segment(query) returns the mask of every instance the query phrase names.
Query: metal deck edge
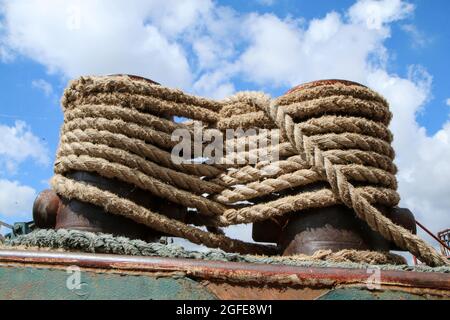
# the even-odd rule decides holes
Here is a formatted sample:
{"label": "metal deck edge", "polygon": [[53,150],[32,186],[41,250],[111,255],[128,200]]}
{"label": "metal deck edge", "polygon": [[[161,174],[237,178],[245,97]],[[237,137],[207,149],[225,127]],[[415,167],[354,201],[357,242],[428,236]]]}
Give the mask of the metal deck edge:
{"label": "metal deck edge", "polygon": [[[43,251],[10,250],[0,249],[0,266],[19,265],[31,267],[64,268],[75,265],[81,268],[85,268],[100,272],[117,272],[123,274],[129,272],[133,274],[164,273],[181,273],[187,276],[203,280],[225,281],[230,283],[268,285],[309,286],[330,288],[339,285],[364,285],[372,273],[365,269],[318,267],[307,267],[280,265],[214,261],[174,258],[147,257],[101,254]],[[380,270],[380,281],[381,285],[401,287],[415,289],[426,289],[448,291],[450,295],[450,274],[444,273],[434,273],[407,271]]]}

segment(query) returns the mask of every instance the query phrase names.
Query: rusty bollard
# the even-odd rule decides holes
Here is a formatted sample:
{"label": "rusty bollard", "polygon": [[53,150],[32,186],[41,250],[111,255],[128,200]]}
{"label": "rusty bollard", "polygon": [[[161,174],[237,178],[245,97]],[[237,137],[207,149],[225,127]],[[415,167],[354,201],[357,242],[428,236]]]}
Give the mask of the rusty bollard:
{"label": "rusty bollard", "polygon": [[58,195],[52,190],[46,189],[39,194],[35,200],[33,206],[33,218],[35,225],[39,228],[48,229],[54,228],[56,224],[56,218],[57,214],[61,201]]}
{"label": "rusty bollard", "polygon": [[[268,242],[277,243],[283,255],[290,255],[302,253],[310,255],[321,249],[336,251],[347,249],[385,251],[393,250],[403,251],[393,243],[385,239],[379,234],[371,230],[365,222],[356,217],[352,210],[344,206],[331,206],[333,207],[306,210],[292,214],[289,218],[280,218],[253,223],[253,240],[259,242]],[[389,210],[384,208],[383,213],[395,223],[416,234],[415,218],[409,209],[395,207]]]}
{"label": "rusty bollard", "polygon": [[[157,241],[160,237],[166,235],[152,229],[149,227],[122,216],[107,212],[101,207],[74,199],[59,198],[52,190],[45,190],[36,199],[33,211],[33,215],[37,226],[41,228],[70,229],[97,232],[108,233],[119,236],[125,236],[132,239],[141,239],[147,241]],[[113,193],[121,197],[129,200],[152,211],[162,214],[174,219],[183,220],[185,216],[185,208],[157,197],[153,196],[148,192],[140,189],[130,184],[114,179],[105,178],[95,173],[75,171],[66,175],[66,177]],[[159,85],[156,81],[133,75],[125,75],[133,79]],[[110,75],[113,76],[125,76],[122,74]],[[163,117],[171,119],[168,115]]]}
{"label": "rusty bollard", "polygon": [[[325,249],[331,250],[334,252],[347,249],[381,251],[400,250],[396,245],[383,238],[380,234],[371,230],[369,226],[363,221],[356,217],[352,210],[342,205],[318,209],[308,210],[290,219],[283,228],[277,243],[283,251],[283,255],[290,255],[298,253],[304,253],[310,255],[318,250]],[[410,216],[402,215],[406,212],[411,212],[406,209],[394,208],[386,216],[390,217],[394,222],[406,228],[415,233],[415,228],[411,228],[415,220],[411,213]]]}
{"label": "rusty bollard", "polygon": [[[336,252],[344,249],[367,250],[379,251],[400,250],[395,244],[385,239],[378,233],[371,230],[367,223],[359,219],[353,210],[343,205],[336,205],[331,207],[310,209],[292,213],[288,215],[260,222],[253,224],[253,240],[260,242],[272,242],[277,243],[283,255],[304,254],[311,255],[318,250],[325,249]],[[415,219],[412,213],[406,209],[377,207],[380,212],[397,224],[409,230],[416,234]],[[338,83],[345,85],[365,87],[357,83],[343,80],[320,80],[292,88],[287,94],[313,87]],[[305,192],[317,190],[328,186],[328,184],[316,183],[294,190],[280,192],[278,196],[289,195],[289,192]],[[260,198],[261,202],[267,201],[268,197]]]}
{"label": "rusty bollard", "polygon": [[[160,237],[165,235],[150,228],[125,217],[107,212],[102,208],[91,204],[79,201],[75,199],[67,199],[60,197],[52,190],[45,190],[39,194],[35,201],[33,208],[33,217],[37,227],[42,228],[67,229],[107,233],[119,236],[123,236],[133,239],[139,239],[147,241],[157,241]],[[113,179],[104,178],[96,174],[85,172],[74,172],[66,176],[74,180],[80,181],[111,192],[136,203],[151,210],[179,220],[183,220],[185,215],[185,209],[177,205],[153,196],[146,192],[129,184]]]}

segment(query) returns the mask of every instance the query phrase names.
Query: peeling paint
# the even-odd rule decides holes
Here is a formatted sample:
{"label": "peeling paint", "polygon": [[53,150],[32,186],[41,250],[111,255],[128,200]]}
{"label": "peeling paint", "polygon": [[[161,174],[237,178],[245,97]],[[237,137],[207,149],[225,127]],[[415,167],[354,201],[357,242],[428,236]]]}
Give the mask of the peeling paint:
{"label": "peeling paint", "polygon": [[[306,299],[327,298],[327,293],[341,290],[343,297],[349,292],[362,292],[374,297],[388,298],[389,295],[380,295],[375,291],[368,289],[366,283],[368,276],[367,269],[324,268],[302,267],[199,260],[95,254],[56,252],[5,250],[0,250],[0,275],[6,279],[16,279],[6,281],[11,285],[10,289],[14,288],[14,281],[19,291],[27,292],[31,290],[16,275],[22,274],[16,270],[29,269],[30,274],[42,272],[47,276],[47,281],[39,284],[43,289],[55,285],[53,274],[58,275],[65,272],[67,266],[77,266],[85,274],[99,282],[99,291],[107,289],[101,285],[107,279],[118,277],[117,287],[134,287],[128,294],[136,298],[141,296],[159,298],[163,297],[163,291],[149,295],[147,289],[164,287],[166,292],[171,292],[175,296],[186,294],[187,299],[196,297],[202,299],[206,296],[223,299],[242,299],[253,298],[280,299]],[[380,292],[400,292],[399,297],[425,297],[450,299],[450,274],[402,271],[390,271],[380,270]],[[7,298],[6,287],[1,287],[0,296]],[[77,298],[87,298],[84,293]],[[131,286],[133,281],[140,285]]]}

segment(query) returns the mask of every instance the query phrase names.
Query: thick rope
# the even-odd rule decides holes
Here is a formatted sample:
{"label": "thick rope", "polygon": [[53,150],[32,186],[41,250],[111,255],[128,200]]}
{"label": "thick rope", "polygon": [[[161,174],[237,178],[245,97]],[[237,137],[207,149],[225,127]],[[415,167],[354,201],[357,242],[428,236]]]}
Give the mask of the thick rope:
{"label": "thick rope", "polygon": [[66,143],[81,142],[91,142],[95,144],[102,144],[128,151],[153,161],[163,166],[198,176],[214,177],[222,173],[223,171],[211,165],[199,164],[190,164],[173,162],[171,153],[167,151],[146,143],[142,140],[131,138],[121,134],[113,134],[108,131],[102,131],[95,129],[88,129],[84,130],[76,129],[70,132],[65,132],[61,137],[61,146]]}
{"label": "thick rope", "polygon": [[82,183],[71,180],[59,175],[55,175],[52,179],[52,186],[60,195],[68,199],[75,199],[86,202],[105,208],[106,211],[129,218],[134,221],[148,226],[158,231],[187,239],[192,242],[198,244],[203,244],[210,247],[219,248],[225,251],[243,253],[272,254],[276,253],[275,248],[263,245],[251,243],[247,243],[239,240],[231,239],[225,236],[204,231],[152,211],[136,204],[132,201],[122,198],[110,192]]}
{"label": "thick rope", "polygon": [[[186,251],[180,246],[173,244],[149,243],[139,240],[132,240],[107,234],[93,233],[84,231],[59,229],[61,230],[36,230],[29,234],[6,240],[3,246],[20,247],[35,249],[46,249],[50,248],[68,251],[81,251],[91,253],[118,254],[140,256],[150,256],[176,258],[194,259],[251,263],[274,264],[298,266],[305,266],[306,262],[315,265],[322,261],[318,266],[363,268],[369,265],[379,265],[385,268],[399,268],[397,266],[407,267],[403,257],[387,252],[379,252],[348,250],[343,250],[336,252],[329,250],[320,250],[312,255],[278,256],[246,255],[227,253],[217,250],[211,250],[207,252]],[[449,268],[443,270],[435,268],[427,272],[450,272]],[[324,262],[329,263],[324,266]]]}
{"label": "thick rope", "polygon": [[[382,215],[375,205],[395,206],[399,201],[393,161],[395,155],[391,146],[392,136],[387,127],[392,116],[384,98],[369,89],[359,85],[330,83],[304,85],[273,101],[262,93],[244,92],[219,102],[189,95],[145,81],[122,76],[108,77],[87,77],[71,82],[62,99],[65,119],[55,166],[55,175],[52,186],[59,195],[100,206],[110,213],[124,216],[162,232],[188,239],[192,242],[233,252],[275,253],[273,247],[247,243],[203,230],[169,218],[102,189],[64,177],[68,173],[75,171],[93,172],[107,178],[113,178],[131,184],[156,196],[196,210],[196,214],[188,215],[188,223],[214,228],[260,221],[312,208],[322,208],[342,203],[349,207],[374,230],[430,265],[443,265],[447,261],[419,238]],[[171,150],[178,142],[172,140],[172,131],[185,128],[191,135],[199,124],[203,129],[206,140],[229,129],[257,129],[256,134],[243,137],[233,137],[225,141],[225,146],[238,145],[237,149],[225,154],[220,163],[198,163],[174,162]],[[301,188],[319,182],[329,182],[329,187],[306,192]],[[282,194],[284,190],[295,190],[295,194],[262,201],[266,195]],[[184,123],[175,123],[170,119],[175,116],[191,119]],[[267,154],[278,154],[279,159],[266,158]],[[272,144],[271,138],[278,138],[279,143]],[[264,148],[254,143],[265,141]],[[260,129],[275,129],[268,133]]]}
{"label": "thick rope", "polygon": [[163,182],[158,179],[149,176],[139,171],[117,163],[113,163],[101,158],[97,158],[89,156],[79,155],[81,156],[69,155],[70,156],[59,157],[55,167],[55,173],[59,174],[63,174],[74,170],[78,171],[95,172],[107,178],[113,178],[130,183],[157,196],[188,207],[193,207],[197,208],[206,215],[219,215],[226,209],[220,204],[208,199],[177,188]]}
{"label": "thick rope", "polygon": [[[168,168],[166,168],[129,152],[107,146],[108,145],[95,144],[88,142],[76,142],[62,145],[59,151],[59,156],[61,157],[74,155],[79,156],[89,156],[95,158],[100,158],[123,165],[125,166],[134,161],[134,168],[154,178],[157,178],[170,184],[197,194],[221,192],[225,188],[212,182],[202,180],[198,177],[194,176]],[[60,163],[56,166],[60,167]]]}
{"label": "thick rope", "polygon": [[[442,265],[448,263],[446,259],[421,239],[402,227],[395,224],[389,219],[382,215],[367,199],[367,194],[363,191],[354,187],[349,181],[345,171],[338,165],[333,164],[331,160],[324,154],[319,143],[305,134],[299,125],[295,123],[292,117],[288,114],[284,108],[278,106],[276,101],[273,101],[265,110],[284,132],[299,154],[305,154],[309,162],[330,184],[335,195],[347,206],[354,209],[358,216],[360,218],[367,222],[370,227],[381,234],[387,239],[392,241],[401,248],[408,250],[423,261],[430,265],[435,266]],[[323,107],[326,103],[320,102],[316,109]],[[377,108],[367,108],[372,111]],[[355,108],[359,104],[352,104]],[[296,114],[301,114],[298,109]]]}

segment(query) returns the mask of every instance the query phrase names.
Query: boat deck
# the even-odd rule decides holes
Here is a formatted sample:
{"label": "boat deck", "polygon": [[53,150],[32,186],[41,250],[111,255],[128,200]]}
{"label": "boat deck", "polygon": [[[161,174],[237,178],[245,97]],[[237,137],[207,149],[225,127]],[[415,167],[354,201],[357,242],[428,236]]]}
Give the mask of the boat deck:
{"label": "boat deck", "polygon": [[75,253],[55,251],[4,250],[0,251],[0,277],[2,284],[0,291],[0,299],[182,299],[186,300],[207,299],[450,299],[450,273],[385,270],[381,270],[376,267],[358,268],[307,267],[282,265],[213,261],[190,259],[147,257],[101,254]]}

